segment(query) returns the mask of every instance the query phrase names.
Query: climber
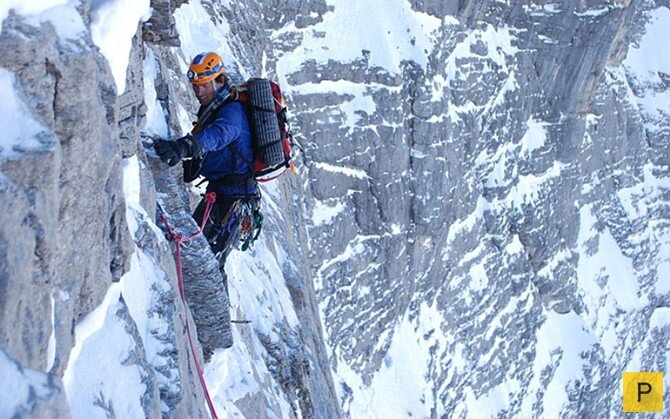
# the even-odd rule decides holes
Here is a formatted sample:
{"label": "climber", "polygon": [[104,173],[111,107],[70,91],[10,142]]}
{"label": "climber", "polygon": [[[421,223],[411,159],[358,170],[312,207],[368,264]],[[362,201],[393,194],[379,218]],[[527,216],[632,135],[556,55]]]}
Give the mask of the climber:
{"label": "climber", "polygon": [[[208,181],[207,191],[216,192],[216,199],[203,233],[208,240],[213,253],[217,256],[227,290],[227,278],[224,268],[226,258],[232,249],[241,241],[243,220],[260,212],[260,192],[249,162],[253,161],[253,154],[249,122],[241,103],[227,100],[230,90],[228,79],[224,71],[224,64],[220,56],[213,52],[204,52],[196,56],[190,65],[187,75],[200,106],[198,118],[192,133],[172,141],[159,140],[153,145],[161,160],[172,167],[184,159],[184,181],[189,182],[201,175]],[[192,215],[197,223],[201,222],[207,202],[203,198]]]}

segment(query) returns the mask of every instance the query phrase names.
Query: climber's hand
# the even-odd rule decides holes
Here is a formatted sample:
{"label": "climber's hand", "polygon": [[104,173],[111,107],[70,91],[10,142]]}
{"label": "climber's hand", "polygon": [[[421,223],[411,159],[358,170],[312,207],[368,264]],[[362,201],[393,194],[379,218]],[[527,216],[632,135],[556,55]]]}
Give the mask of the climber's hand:
{"label": "climber's hand", "polygon": [[199,152],[199,142],[190,136],[186,136],[173,141],[157,140],[154,145],[156,152],[162,161],[166,163],[170,166],[173,166],[180,162],[183,158],[196,156]]}

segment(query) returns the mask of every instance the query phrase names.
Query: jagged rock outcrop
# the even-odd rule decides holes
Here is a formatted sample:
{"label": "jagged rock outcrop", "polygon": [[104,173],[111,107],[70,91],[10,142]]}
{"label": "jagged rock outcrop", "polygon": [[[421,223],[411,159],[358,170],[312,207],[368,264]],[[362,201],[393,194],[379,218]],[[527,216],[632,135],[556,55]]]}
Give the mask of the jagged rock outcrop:
{"label": "jagged rock outcrop", "polygon": [[176,30],[175,21],[173,14],[178,7],[187,2],[187,0],[166,0],[151,0],[152,16],[142,25],[142,32],[143,40],[149,44],[175,47],[180,45],[179,38],[179,34]]}

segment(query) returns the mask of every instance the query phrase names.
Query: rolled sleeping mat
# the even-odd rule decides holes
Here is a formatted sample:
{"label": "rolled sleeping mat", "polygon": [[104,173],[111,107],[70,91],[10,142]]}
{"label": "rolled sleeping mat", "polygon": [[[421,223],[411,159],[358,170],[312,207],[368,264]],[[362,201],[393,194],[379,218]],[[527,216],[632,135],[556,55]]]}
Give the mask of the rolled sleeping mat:
{"label": "rolled sleeping mat", "polygon": [[279,123],[275,109],[275,104],[270,81],[266,79],[252,79],[248,84],[249,102],[251,106],[252,118],[252,129],[257,142],[256,148],[260,155],[260,159],[265,163],[269,165],[276,165],[284,162],[285,160]]}

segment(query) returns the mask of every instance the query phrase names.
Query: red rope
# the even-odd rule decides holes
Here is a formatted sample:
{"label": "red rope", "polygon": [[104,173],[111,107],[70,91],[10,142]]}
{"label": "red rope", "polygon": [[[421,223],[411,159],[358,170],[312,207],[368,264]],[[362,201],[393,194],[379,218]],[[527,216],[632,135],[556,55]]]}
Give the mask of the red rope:
{"label": "red rope", "polygon": [[182,273],[181,252],[181,244],[191,241],[202,234],[207,221],[216,198],[216,194],[213,192],[206,193],[206,206],[200,228],[194,235],[188,237],[184,237],[177,233],[173,232],[169,225],[166,215],[162,213],[161,218],[165,225],[168,232],[168,236],[174,240],[176,248],[175,257],[179,290],[180,295],[186,314],[185,323],[191,352],[205,397],[211,414],[214,419],[218,419],[215,408],[211,399],[204,377],[204,373],[197,356],[194,342],[190,328],[188,318],[188,308],[185,297]]}

